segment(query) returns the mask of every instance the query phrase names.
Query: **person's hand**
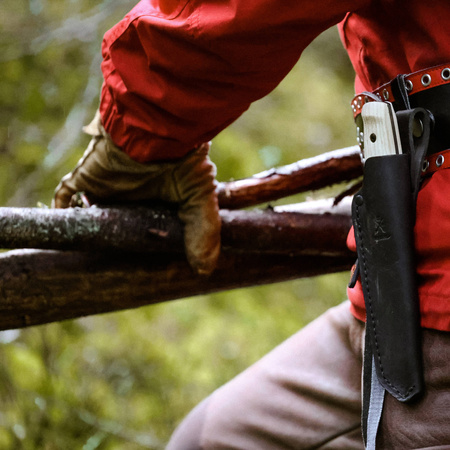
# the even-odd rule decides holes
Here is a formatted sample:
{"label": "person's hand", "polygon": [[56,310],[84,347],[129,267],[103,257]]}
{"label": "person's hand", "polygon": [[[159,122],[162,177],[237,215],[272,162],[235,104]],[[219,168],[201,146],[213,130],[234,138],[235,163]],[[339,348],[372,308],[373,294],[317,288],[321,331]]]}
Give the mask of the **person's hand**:
{"label": "person's hand", "polygon": [[98,114],[93,122],[83,129],[93,137],[85,153],[74,170],[63,178],[56,188],[52,206],[58,208],[66,208],[71,206],[72,197],[79,192],[85,192],[88,198],[91,194],[95,199],[111,201],[121,201],[160,200],[179,204],[178,214],[184,225],[184,236],[186,253],[189,263],[196,273],[207,275],[215,269],[220,250],[220,229],[221,225],[216,190],[216,168],[208,156],[210,144],[206,143],[195,149],[181,159],[174,162],[142,164],[133,160],[125,153],[116,147],[101,125]]}

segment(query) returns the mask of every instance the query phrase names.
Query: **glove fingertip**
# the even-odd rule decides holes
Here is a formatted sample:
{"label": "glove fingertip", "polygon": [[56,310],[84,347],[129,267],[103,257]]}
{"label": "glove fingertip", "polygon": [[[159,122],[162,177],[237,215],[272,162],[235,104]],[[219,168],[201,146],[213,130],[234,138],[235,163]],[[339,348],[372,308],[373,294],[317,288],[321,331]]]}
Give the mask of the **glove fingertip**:
{"label": "glove fingertip", "polygon": [[64,204],[61,199],[57,198],[53,198],[51,203],[51,207],[55,209],[58,209],[65,208]]}
{"label": "glove fingertip", "polygon": [[220,253],[220,242],[212,248],[205,249],[199,255],[198,248],[194,252],[187,248],[187,255],[188,261],[194,273],[200,276],[208,276],[212,274],[215,269],[216,269]]}
{"label": "glove fingertip", "polygon": [[62,188],[62,189],[56,191],[51,203],[51,207],[56,209],[60,209],[69,208],[72,195],[72,194],[68,192]]}

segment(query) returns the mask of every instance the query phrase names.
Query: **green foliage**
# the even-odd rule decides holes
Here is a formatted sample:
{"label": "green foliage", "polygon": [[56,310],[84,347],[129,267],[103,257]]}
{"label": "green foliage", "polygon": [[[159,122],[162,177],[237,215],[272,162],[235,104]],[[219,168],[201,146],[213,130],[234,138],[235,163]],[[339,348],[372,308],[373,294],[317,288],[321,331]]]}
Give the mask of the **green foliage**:
{"label": "green foliage", "polygon": [[[141,309],[15,331],[0,333],[0,449],[125,449],[162,448],[178,422],[200,400],[328,308],[345,299],[346,273],[238,290],[146,307]],[[62,175],[73,167],[87,143],[79,130],[92,116],[97,106],[101,76],[99,68],[101,35],[133,6],[130,0],[2,0],[0,55],[0,205],[35,206],[38,200],[49,204],[53,190]],[[352,94],[352,75],[348,60],[338,41],[336,29],[323,35],[306,50],[299,64],[274,92],[251,107],[249,111],[213,141],[212,157],[218,166],[220,180],[242,178],[271,167],[353,144],[353,130],[348,103]]]}

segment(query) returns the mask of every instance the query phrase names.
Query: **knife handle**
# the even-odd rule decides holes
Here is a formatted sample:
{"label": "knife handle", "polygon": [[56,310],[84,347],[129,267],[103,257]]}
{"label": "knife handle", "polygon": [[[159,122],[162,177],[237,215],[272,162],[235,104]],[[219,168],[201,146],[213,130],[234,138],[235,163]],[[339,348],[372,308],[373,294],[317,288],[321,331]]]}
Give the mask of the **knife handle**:
{"label": "knife handle", "polygon": [[384,155],[401,154],[402,150],[398,127],[397,120],[392,104],[385,102],[369,102],[363,106],[362,111],[364,142],[363,156],[365,161],[371,157]]}

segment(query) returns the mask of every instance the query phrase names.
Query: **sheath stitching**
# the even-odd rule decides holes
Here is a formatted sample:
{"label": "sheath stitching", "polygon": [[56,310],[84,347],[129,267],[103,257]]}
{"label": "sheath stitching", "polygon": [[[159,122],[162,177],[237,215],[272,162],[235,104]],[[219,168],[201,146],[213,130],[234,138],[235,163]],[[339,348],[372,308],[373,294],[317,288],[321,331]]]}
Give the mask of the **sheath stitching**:
{"label": "sheath stitching", "polygon": [[376,349],[377,357],[379,363],[381,374],[385,382],[397,393],[399,397],[404,398],[408,397],[409,393],[414,389],[414,385],[409,388],[404,396],[385,376],[382,362],[382,356],[380,352],[378,342],[373,311],[369,285],[368,280],[368,274],[366,266],[366,262],[364,248],[361,223],[359,211],[359,207],[360,206],[356,205],[356,212],[358,228],[358,233],[361,244],[361,252],[362,260],[364,271],[364,283],[366,287],[370,312],[371,324],[371,328],[373,332]]}

